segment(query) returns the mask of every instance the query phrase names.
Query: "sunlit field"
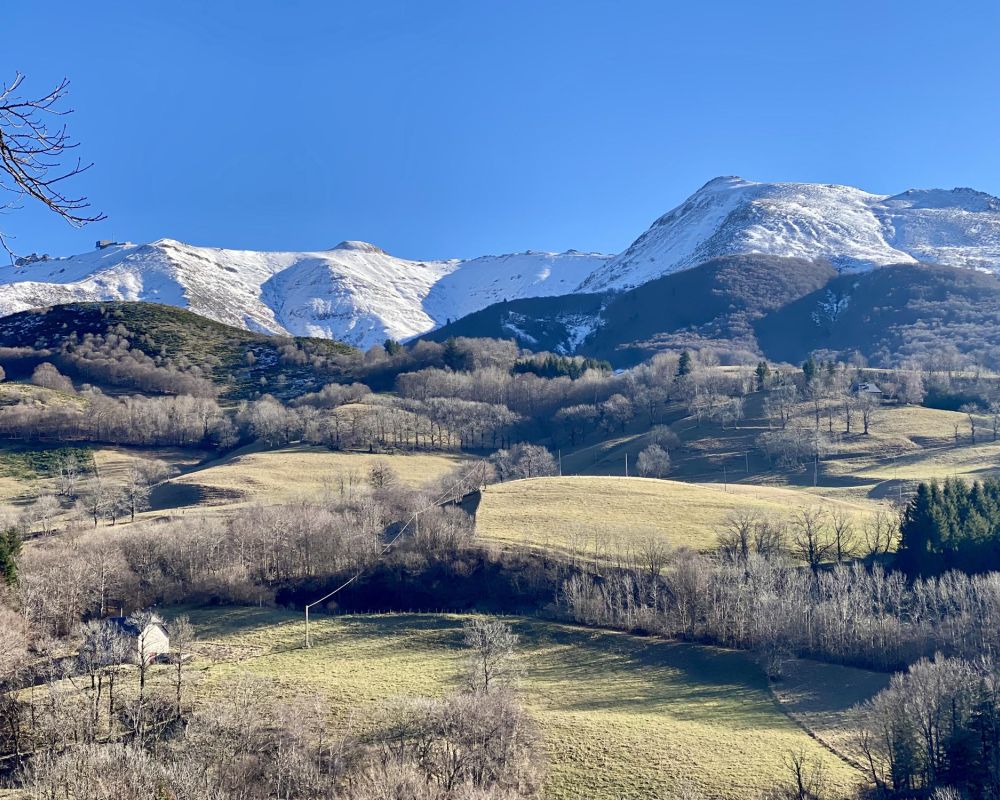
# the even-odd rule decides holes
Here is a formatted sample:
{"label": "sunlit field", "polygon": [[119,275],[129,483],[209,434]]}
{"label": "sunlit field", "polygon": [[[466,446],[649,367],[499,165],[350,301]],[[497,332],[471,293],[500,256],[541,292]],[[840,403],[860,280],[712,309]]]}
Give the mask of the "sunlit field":
{"label": "sunlit field", "polygon": [[[783,758],[789,751],[802,749],[812,758],[822,758],[834,785],[844,789],[861,778],[860,773],[823,748],[787,717],[770,693],[765,676],[747,654],[710,647],[676,643],[514,617],[513,622],[526,662],[523,697],[539,724],[550,769],[547,798],[634,798],[667,797],[687,784],[717,798],[745,798],[783,778]],[[268,679],[277,697],[314,692],[327,699],[338,725],[363,725],[365,707],[402,695],[438,695],[459,688],[465,656],[462,650],[461,615],[411,615],[323,617],[313,621],[314,648],[302,649],[303,624],[299,616],[269,609],[200,610],[191,614],[202,639],[196,664],[202,694],[217,694],[242,673]]]}
{"label": "sunlit field", "polygon": [[577,477],[537,478],[488,486],[477,515],[477,532],[482,537],[505,543],[552,549],[564,552],[610,554],[615,550],[654,536],[673,548],[686,547],[698,550],[713,549],[730,516],[738,509],[754,510],[771,521],[791,521],[798,510],[815,507],[844,511],[854,516],[858,525],[879,506],[863,500],[853,501],[832,500],[793,489],[741,484],[724,485],[683,483],[675,481],[638,478]]}

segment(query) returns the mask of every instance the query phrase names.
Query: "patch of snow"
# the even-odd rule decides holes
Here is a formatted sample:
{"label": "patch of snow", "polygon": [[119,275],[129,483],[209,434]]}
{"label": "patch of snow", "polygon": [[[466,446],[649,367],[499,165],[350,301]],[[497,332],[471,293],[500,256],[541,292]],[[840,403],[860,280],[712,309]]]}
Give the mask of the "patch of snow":
{"label": "patch of snow", "polygon": [[560,323],[566,326],[568,335],[560,351],[566,354],[574,354],[583,342],[600,324],[599,317],[588,315],[566,315],[557,318]]}
{"label": "patch of snow", "polygon": [[502,329],[512,334],[516,340],[531,345],[538,344],[537,339],[522,329],[518,324],[523,324],[526,320],[526,316],[513,312],[511,312],[506,315],[501,324]]}
{"label": "patch of snow", "polygon": [[0,316],[31,308],[78,301],[141,300],[179,306],[224,323],[260,332],[334,338],[364,349],[380,344],[387,338],[406,340],[501,300],[569,293],[591,271],[611,257],[575,252],[560,254],[532,252],[467,260],[419,261],[397,258],[366,242],[346,241],[325,252],[263,252],[197,247],[166,238],[146,245],[117,245],[74,257],[53,259],[18,267],[0,267]]}
{"label": "patch of snow", "polygon": [[849,306],[850,297],[847,295],[838,296],[831,290],[827,290],[824,299],[819,301],[817,305],[817,310],[811,313],[811,317],[814,323],[820,327],[824,327],[828,324],[835,323],[843,313]]}
{"label": "patch of snow", "polygon": [[911,190],[895,196],[877,195],[848,186],[795,183],[757,183],[730,176],[710,181],[681,205],[660,218],[624,252],[581,282],[580,291],[633,288],[653,279],[723,255],[756,253],[813,260],[824,258],[840,269],[866,269],[892,263],[928,262],[996,271],[1000,268],[1000,199],[970,189],[940,190]]}
{"label": "patch of snow", "polygon": [[[503,300],[630,288],[721,255],[755,253],[829,261],[841,270],[859,270],[892,263],[930,262],[1000,272],[1000,199],[971,189],[911,190],[889,197],[846,186],[794,183],[758,183],[731,176],[711,180],[682,204],[659,219],[626,250],[616,257],[570,250],[560,254],[534,251],[464,260],[421,261],[398,258],[367,242],[346,241],[329,250],[313,252],[260,252],[191,246],[168,238],[144,245],[116,244],[78,256],[24,262],[0,268],[0,316],[39,306],[87,300],[147,300],[184,307],[221,322],[261,332],[335,338],[365,349],[390,338],[405,340]],[[573,327],[570,345],[575,349],[593,328],[583,321]]]}

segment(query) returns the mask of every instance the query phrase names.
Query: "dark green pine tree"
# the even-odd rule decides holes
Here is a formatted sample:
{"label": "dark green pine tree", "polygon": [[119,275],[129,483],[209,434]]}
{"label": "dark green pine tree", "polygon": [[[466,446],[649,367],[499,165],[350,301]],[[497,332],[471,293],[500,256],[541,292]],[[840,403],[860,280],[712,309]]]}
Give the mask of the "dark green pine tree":
{"label": "dark green pine tree", "polygon": [[802,364],[802,370],[807,384],[811,385],[816,377],[818,369],[817,364],[813,356],[811,354],[808,359]]}
{"label": "dark green pine tree", "polygon": [[446,342],[443,352],[442,357],[445,366],[456,371],[461,370],[464,364],[464,359],[455,339],[450,337]]}
{"label": "dark green pine tree", "polygon": [[960,781],[979,790],[984,797],[1000,797],[1000,708],[995,681],[991,678],[983,678],[972,701],[968,728],[972,735],[969,743],[971,752],[967,763],[953,763],[953,771]]}
{"label": "dark green pine tree", "polygon": [[897,558],[897,562],[901,568],[913,575],[929,570],[931,555],[931,533],[936,524],[934,516],[936,509],[935,495],[937,488],[937,483],[921,483],[918,487],[916,495],[910,501],[905,510],[900,528],[901,536]]}
{"label": "dark green pine tree", "polygon": [[0,581],[9,586],[15,583],[17,576],[16,558],[21,553],[21,537],[16,528],[11,527],[0,533]]}
{"label": "dark green pine tree", "polygon": [[689,375],[693,369],[692,359],[689,351],[686,350],[681,353],[678,363],[677,371],[676,373],[678,377],[683,377]]}
{"label": "dark green pine tree", "polygon": [[758,362],[755,372],[757,380],[757,386],[758,390],[763,390],[766,386],[771,373],[770,367],[766,361],[763,360]]}

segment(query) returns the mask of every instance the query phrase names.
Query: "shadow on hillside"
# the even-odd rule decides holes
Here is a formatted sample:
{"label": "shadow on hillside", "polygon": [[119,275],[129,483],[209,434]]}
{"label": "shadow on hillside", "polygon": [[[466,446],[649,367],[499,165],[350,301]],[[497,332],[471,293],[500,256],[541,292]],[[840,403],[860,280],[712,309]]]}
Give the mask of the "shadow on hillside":
{"label": "shadow on hillside", "polygon": [[151,511],[159,511],[200,506],[218,505],[242,499],[243,495],[237,490],[208,487],[199,484],[187,483],[174,483],[169,481],[154,486],[150,493],[149,503]]}

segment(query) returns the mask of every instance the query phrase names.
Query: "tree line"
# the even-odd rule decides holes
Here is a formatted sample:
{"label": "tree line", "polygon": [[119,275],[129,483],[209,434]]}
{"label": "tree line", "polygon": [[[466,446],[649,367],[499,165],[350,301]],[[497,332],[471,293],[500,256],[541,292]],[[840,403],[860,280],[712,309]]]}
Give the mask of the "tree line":
{"label": "tree line", "polygon": [[1000,569],[1000,479],[990,478],[969,483],[959,479],[948,478],[941,485],[936,481],[920,484],[915,495],[907,505],[901,527],[901,539],[897,562],[900,568],[912,574],[939,573],[949,569],[959,569],[969,572],[982,572]]}

